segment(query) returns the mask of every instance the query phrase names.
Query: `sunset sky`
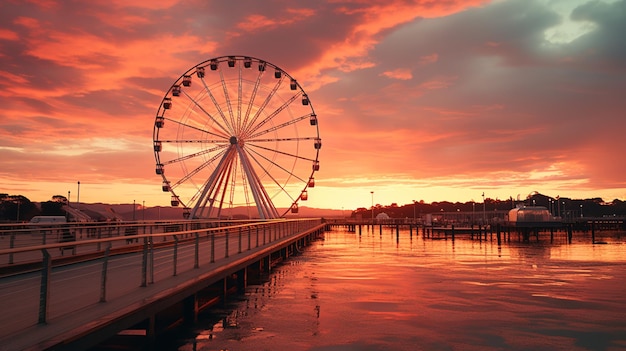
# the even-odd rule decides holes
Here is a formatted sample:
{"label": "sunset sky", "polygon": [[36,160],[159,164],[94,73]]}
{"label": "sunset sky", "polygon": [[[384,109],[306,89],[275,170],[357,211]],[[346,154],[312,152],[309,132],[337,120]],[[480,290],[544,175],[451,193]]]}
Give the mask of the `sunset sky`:
{"label": "sunset sky", "polygon": [[309,191],[308,207],[347,209],[370,206],[372,202],[383,205],[439,201],[482,201],[482,194],[491,199],[525,198],[532,190],[554,197],[626,199],[626,0],[449,0],[445,1],[417,0],[238,1],[110,0],[102,1],[4,0],[0,4],[0,193],[21,194],[36,202],[71,192],[70,200],[75,202],[80,180],[80,202],[143,203],[147,206],[168,205],[170,197],[161,191],[161,178],[156,175],[152,139],[155,114],[167,89],[183,72],[209,58],[228,55],[248,55],[268,60],[298,79],[316,108],[323,145],[315,188]]}

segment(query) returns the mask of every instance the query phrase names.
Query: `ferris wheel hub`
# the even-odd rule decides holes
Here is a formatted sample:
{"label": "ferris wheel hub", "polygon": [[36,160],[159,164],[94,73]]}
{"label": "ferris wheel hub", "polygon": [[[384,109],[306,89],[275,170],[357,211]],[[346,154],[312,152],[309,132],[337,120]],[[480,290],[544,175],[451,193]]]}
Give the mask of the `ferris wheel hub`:
{"label": "ferris wheel hub", "polygon": [[232,145],[236,145],[238,142],[238,140],[236,136],[231,136],[230,139],[230,144]]}

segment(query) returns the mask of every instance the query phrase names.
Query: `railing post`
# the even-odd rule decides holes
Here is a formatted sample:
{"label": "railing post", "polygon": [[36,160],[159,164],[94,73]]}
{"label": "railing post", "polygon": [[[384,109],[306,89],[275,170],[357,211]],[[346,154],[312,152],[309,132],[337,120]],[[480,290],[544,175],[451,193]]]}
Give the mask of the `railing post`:
{"label": "railing post", "polygon": [[[12,249],[14,248],[15,242],[15,236],[16,234],[12,232],[10,235],[10,244],[9,248]],[[14,255],[15,254],[11,253],[9,255],[9,264],[13,264],[14,262]]]}
{"label": "railing post", "polygon": [[42,249],[43,257],[43,261],[40,291],[39,315],[38,322],[40,324],[44,324],[47,322],[47,318],[50,282],[51,270],[51,257],[46,249]]}
{"label": "railing post", "polygon": [[229,256],[229,233],[227,228],[225,231],[225,258],[228,258]]}
{"label": "railing post", "polygon": [[150,256],[149,255],[150,264],[150,283],[153,284],[154,284],[154,247],[153,238],[151,235],[149,238]]}
{"label": "railing post", "polygon": [[194,263],[194,268],[199,268],[199,235],[197,232],[193,235],[195,235],[195,244]]}
{"label": "railing post", "polygon": [[[98,227],[97,232],[97,239],[101,239],[101,229],[102,228]],[[98,242],[97,247],[97,248],[98,253],[101,249],[101,244],[102,243]]]}
{"label": "railing post", "polygon": [[177,274],[177,261],[178,243],[178,239],[176,235],[173,235],[174,240],[173,263],[173,276],[176,276]]}
{"label": "railing post", "polygon": [[256,247],[260,246],[259,245],[259,227],[258,225],[254,226],[256,227]]}
{"label": "railing post", "polygon": [[210,243],[211,247],[210,248],[210,263],[214,263],[215,261],[215,233],[213,232],[211,232],[210,237]]}
{"label": "railing post", "polygon": [[242,228],[240,225],[238,232],[238,253],[241,253],[242,251]]}
{"label": "railing post", "polygon": [[103,263],[102,267],[101,276],[100,299],[100,302],[106,302],[106,284],[107,280],[108,262],[111,245],[110,242],[105,250],[105,251],[103,259]]}
{"label": "railing post", "polygon": [[144,236],[144,241],[142,257],[141,278],[141,287],[146,287],[147,285],[147,271],[148,249],[148,238]]}
{"label": "railing post", "polygon": [[251,230],[251,226],[249,224],[247,228],[248,230],[248,251],[251,250],[251,234],[252,234]]}

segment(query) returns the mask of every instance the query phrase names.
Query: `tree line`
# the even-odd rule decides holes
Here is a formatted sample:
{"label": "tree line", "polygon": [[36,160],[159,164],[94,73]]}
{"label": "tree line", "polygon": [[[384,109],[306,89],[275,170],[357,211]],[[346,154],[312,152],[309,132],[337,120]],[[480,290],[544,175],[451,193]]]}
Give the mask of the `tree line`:
{"label": "tree line", "polygon": [[66,212],[63,209],[63,199],[66,197],[55,195],[51,200],[38,204],[21,195],[10,195],[0,193],[0,222],[26,222],[35,216],[41,215],[54,216],[65,216]]}
{"label": "tree line", "polygon": [[378,204],[368,208],[364,207],[358,208],[352,212],[351,216],[365,218],[383,213],[387,214],[391,218],[419,218],[423,215],[430,213],[443,212],[480,212],[507,211],[518,206],[542,206],[548,209],[556,217],[572,218],[581,217],[626,217],[626,202],[616,199],[611,202],[605,202],[602,198],[575,199],[560,197],[553,198],[539,193],[533,193],[523,200],[507,199],[497,199],[485,198],[484,202],[447,202],[449,201],[427,203],[423,201],[416,202],[399,206],[396,202],[386,206]]}

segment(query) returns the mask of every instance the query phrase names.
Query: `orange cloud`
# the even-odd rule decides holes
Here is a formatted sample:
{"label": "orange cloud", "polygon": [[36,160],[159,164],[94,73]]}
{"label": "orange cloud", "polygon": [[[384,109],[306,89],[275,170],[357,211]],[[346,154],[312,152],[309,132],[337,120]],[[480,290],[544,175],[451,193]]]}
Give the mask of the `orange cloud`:
{"label": "orange cloud", "polygon": [[458,78],[456,77],[437,77],[436,79],[430,80],[426,82],[421,83],[419,86],[420,89],[428,90],[443,89],[450,87]]}
{"label": "orange cloud", "polygon": [[[5,29],[0,28],[0,40],[5,40],[14,41],[19,39],[19,37],[17,33],[13,31]],[[0,54],[0,55],[4,55],[2,54]]]}
{"label": "orange cloud", "polygon": [[279,18],[269,18],[263,15],[257,14],[252,14],[248,16],[241,22],[236,25],[237,28],[250,32],[265,29],[263,30],[273,29],[277,27],[287,26],[298,22],[308,17],[315,15],[315,11],[311,9],[303,8],[294,9],[293,7],[281,12]]}
{"label": "orange cloud", "polygon": [[387,71],[380,74],[389,78],[403,80],[409,80],[413,78],[413,76],[410,69],[404,69],[400,68],[393,71]]}

